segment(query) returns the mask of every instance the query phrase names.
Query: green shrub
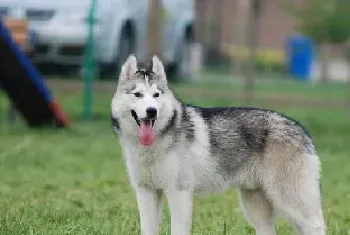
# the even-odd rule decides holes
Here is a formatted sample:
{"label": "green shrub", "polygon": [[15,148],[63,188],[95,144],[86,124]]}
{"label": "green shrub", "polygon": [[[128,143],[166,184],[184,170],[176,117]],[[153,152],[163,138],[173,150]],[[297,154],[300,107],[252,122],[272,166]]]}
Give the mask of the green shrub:
{"label": "green shrub", "polygon": [[[270,72],[285,73],[287,70],[286,62],[285,57],[283,52],[279,50],[262,48],[258,48],[257,50],[255,64],[257,70],[259,71],[266,72]],[[232,58],[232,56],[237,60],[238,60],[243,63],[247,63],[249,59],[249,49],[246,47],[231,47],[231,50],[229,50],[229,53]]]}

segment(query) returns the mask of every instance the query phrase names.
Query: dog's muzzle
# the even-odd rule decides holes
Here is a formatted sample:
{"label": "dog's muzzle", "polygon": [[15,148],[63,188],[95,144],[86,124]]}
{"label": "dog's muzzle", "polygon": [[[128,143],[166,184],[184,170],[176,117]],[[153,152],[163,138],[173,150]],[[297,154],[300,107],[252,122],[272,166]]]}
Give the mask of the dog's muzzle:
{"label": "dog's muzzle", "polygon": [[157,114],[157,110],[154,108],[149,108],[146,110],[147,118],[139,119],[136,112],[133,110],[131,110],[131,114],[134,119],[139,127],[140,127],[141,121],[144,122],[151,123],[153,128],[156,118]]}

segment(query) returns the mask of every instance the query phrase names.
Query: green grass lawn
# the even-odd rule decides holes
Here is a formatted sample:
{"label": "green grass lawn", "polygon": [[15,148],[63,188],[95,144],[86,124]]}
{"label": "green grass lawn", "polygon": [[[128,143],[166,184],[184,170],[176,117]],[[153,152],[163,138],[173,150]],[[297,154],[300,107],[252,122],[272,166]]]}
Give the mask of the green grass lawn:
{"label": "green grass lawn", "polygon": [[[99,114],[99,118],[91,122],[81,121],[79,117],[82,103],[80,92],[65,94],[54,91],[73,120],[73,130],[30,130],[23,126],[8,127],[4,119],[4,107],[7,103],[4,97],[0,98],[0,234],[16,235],[29,234],[55,235],[70,234],[74,235],[93,234],[108,234],[129,235],[140,234],[137,208],[134,194],[128,183],[119,145],[112,133],[108,114],[112,93],[95,93],[94,110]],[[270,105],[269,108],[274,108],[300,120],[311,132],[322,161],[323,171],[322,180],[324,213],[329,235],[345,235],[350,233],[350,116],[343,112],[335,110],[276,106]],[[247,224],[240,209],[236,192],[232,190],[224,193],[211,196],[197,196],[195,202],[193,233],[197,235],[224,234],[239,235],[255,233]],[[279,85],[285,94],[293,95],[296,90],[304,97],[344,93],[343,86],[333,85],[329,88],[309,86],[303,90],[293,89],[282,81]],[[181,93],[179,98],[202,106],[224,105],[238,105],[237,101],[223,98],[214,99],[209,96],[202,96],[206,92],[190,94]],[[177,89],[188,88],[201,90],[214,89],[212,85],[205,83],[194,85],[177,85]],[[281,221],[277,227],[278,234],[288,235],[293,233],[288,223]],[[160,234],[169,234],[169,216],[165,212]],[[262,83],[259,92],[278,95],[282,90],[268,89],[268,85]],[[215,88],[219,93],[223,88],[227,91],[239,89],[232,86],[219,85]]]}
{"label": "green grass lawn", "polygon": [[[350,89],[349,85],[339,82],[329,82],[324,84],[320,83],[315,85],[309,83],[299,82],[294,79],[288,77],[284,78],[273,76],[266,78],[259,78],[258,75],[255,81],[255,85],[254,90],[256,94],[262,97],[271,97],[271,95],[278,95],[282,97],[290,97],[291,93],[295,98],[302,99],[313,99],[342,100],[346,98],[348,90]],[[206,73],[199,79],[207,81],[199,84],[195,83],[188,84],[186,87],[190,88],[194,87],[197,88],[201,88],[206,91],[210,91],[213,86],[222,90],[225,94],[234,92],[239,94],[243,92],[245,84],[243,79],[239,77],[234,77],[226,75],[217,76],[214,74]]]}

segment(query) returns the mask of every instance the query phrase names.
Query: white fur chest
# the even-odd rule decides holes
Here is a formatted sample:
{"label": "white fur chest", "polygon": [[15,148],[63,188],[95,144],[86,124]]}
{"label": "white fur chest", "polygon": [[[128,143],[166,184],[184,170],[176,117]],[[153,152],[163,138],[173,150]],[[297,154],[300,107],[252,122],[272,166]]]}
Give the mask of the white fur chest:
{"label": "white fur chest", "polygon": [[141,146],[133,147],[129,146],[124,149],[127,167],[130,180],[133,187],[146,187],[151,188],[157,190],[165,190],[175,186],[178,177],[180,172],[181,164],[178,157],[176,153],[167,153],[157,148],[139,147]]}

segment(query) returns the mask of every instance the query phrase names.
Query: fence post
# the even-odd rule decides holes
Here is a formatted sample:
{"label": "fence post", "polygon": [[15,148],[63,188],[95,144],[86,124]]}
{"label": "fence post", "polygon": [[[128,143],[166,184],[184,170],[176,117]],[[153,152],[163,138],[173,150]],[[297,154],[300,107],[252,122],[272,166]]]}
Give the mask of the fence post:
{"label": "fence post", "polygon": [[97,0],[91,0],[91,4],[88,16],[88,34],[86,40],[86,46],[85,50],[83,70],[84,88],[84,104],[83,115],[85,120],[91,120],[92,116],[92,94],[93,82],[95,74],[94,51],[94,32],[95,16],[96,6]]}

